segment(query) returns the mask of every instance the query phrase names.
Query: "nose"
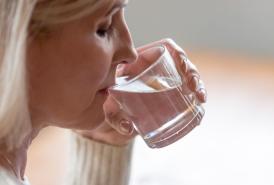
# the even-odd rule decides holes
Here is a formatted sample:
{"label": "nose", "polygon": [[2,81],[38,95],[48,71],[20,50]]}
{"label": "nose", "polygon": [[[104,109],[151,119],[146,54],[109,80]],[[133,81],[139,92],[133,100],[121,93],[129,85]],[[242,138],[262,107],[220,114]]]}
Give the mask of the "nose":
{"label": "nose", "polygon": [[132,63],[136,61],[138,56],[137,51],[135,47],[130,33],[128,28],[126,24],[125,24],[123,29],[119,32],[119,36],[116,38],[118,39],[117,43],[117,48],[116,52],[114,56],[114,62],[119,64],[124,63]]}

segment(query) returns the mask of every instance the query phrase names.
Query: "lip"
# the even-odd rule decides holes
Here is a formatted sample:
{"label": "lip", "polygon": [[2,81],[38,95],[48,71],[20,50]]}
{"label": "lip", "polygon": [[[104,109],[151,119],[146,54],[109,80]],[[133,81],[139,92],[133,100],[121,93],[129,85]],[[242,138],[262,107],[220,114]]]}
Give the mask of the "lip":
{"label": "lip", "polygon": [[108,95],[108,89],[116,84],[115,81],[115,79],[112,80],[102,86],[102,88],[97,91],[100,93],[106,94],[107,93]]}
{"label": "lip", "polygon": [[98,91],[99,93],[104,95],[108,95],[108,88],[103,88],[105,89],[102,89]]}

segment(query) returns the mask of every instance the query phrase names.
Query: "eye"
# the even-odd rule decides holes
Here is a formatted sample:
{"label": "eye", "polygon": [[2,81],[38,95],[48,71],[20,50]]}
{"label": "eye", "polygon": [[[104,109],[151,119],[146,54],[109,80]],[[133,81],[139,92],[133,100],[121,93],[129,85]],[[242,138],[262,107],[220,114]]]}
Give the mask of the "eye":
{"label": "eye", "polygon": [[99,27],[96,32],[97,35],[101,37],[104,37],[108,35],[108,34],[112,29],[112,25],[111,21],[108,21],[108,23],[104,25],[100,26]]}
{"label": "eye", "polygon": [[107,34],[109,30],[109,28],[99,28],[96,32],[98,36],[103,37],[105,37]]}

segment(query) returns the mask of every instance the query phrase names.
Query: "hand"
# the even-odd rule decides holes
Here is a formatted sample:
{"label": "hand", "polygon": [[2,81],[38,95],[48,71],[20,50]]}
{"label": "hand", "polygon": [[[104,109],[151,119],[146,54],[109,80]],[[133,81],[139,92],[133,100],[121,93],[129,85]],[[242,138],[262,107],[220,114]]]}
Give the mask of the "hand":
{"label": "hand", "polygon": [[[176,63],[176,66],[179,72],[183,79],[185,79],[187,86],[190,91],[194,93],[201,103],[205,103],[207,98],[207,95],[205,87],[203,82],[200,78],[200,75],[195,65],[191,63],[191,62],[188,58],[184,50],[179,46],[171,39],[165,39],[158,41],[141,47],[137,49],[138,53],[140,53],[145,50],[151,47],[159,45],[164,45],[169,51]],[[131,64],[121,64],[118,69],[117,71],[117,75],[120,76],[128,74],[134,74],[134,72],[138,67],[133,65],[138,65],[135,63]]]}
{"label": "hand", "polygon": [[77,131],[77,132],[85,137],[89,138],[93,140],[112,145],[121,146],[128,144],[137,134],[134,129],[133,126],[132,122],[130,120],[124,113],[117,102],[110,96],[109,96],[106,101],[104,105],[105,117],[105,121],[100,124],[96,129],[89,131]]}
{"label": "hand", "polygon": [[[130,120],[117,103],[110,95],[104,105],[105,115],[106,119],[97,129],[90,131],[81,131],[80,133],[84,136],[95,140],[114,145],[124,145],[130,142],[137,134]],[[174,59],[176,63],[177,68],[181,76],[186,79],[187,86],[189,90],[196,94],[197,97],[201,103],[206,102],[207,93],[198,71],[195,65],[191,63],[183,49],[176,44],[173,40],[169,39],[165,39],[141,47],[137,49],[138,53],[139,53],[151,47],[159,45],[165,45]],[[134,73],[135,66],[136,62],[132,64],[121,64],[117,69],[116,76],[122,76],[128,74]],[[190,130],[194,127],[190,124],[186,130]]]}

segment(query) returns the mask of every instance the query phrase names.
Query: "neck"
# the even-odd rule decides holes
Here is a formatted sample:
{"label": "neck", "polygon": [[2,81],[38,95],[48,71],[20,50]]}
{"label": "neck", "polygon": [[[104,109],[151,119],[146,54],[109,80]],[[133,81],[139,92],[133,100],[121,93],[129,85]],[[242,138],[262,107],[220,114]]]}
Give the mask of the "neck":
{"label": "neck", "polygon": [[24,180],[24,176],[27,162],[27,152],[30,145],[32,141],[38,133],[39,132],[36,128],[35,130],[33,129],[31,133],[26,137],[20,146],[14,149],[9,151],[4,148],[0,148],[0,165],[12,174],[13,174],[17,177],[16,178],[22,181]]}

